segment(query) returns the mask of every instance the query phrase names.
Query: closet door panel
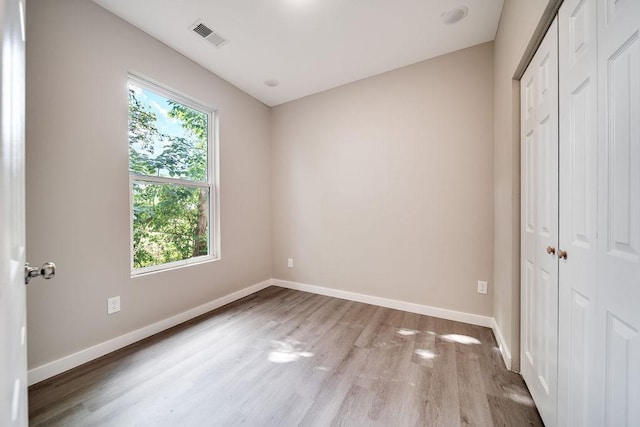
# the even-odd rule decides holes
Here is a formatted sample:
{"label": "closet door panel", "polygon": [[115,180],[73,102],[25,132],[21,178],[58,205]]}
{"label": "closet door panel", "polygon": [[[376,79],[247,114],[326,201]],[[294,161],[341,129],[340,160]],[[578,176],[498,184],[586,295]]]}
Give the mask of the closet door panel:
{"label": "closet door panel", "polygon": [[558,84],[557,23],[554,21],[521,81],[521,123],[522,213],[523,217],[521,234],[522,238],[521,282],[522,286],[521,371],[545,424],[549,426],[556,425],[557,377],[558,266],[555,258],[547,249],[557,247],[558,231]]}
{"label": "closet door panel", "polygon": [[558,425],[575,426],[584,426],[588,419],[589,401],[592,391],[591,373],[594,366],[593,343],[592,331],[595,325],[594,305],[596,288],[597,166],[597,91],[596,43],[597,39],[596,0],[565,0],[559,12],[559,111],[560,123],[559,160],[560,167],[559,182],[559,248],[567,253],[567,259],[559,259],[559,339],[558,382]]}
{"label": "closet door panel", "polygon": [[[557,103],[557,94],[551,94],[547,86],[546,93],[541,91],[540,96],[542,100],[539,111],[543,113],[539,119],[537,134],[538,160],[537,212],[538,222],[536,241],[537,265],[535,290],[538,349],[538,359],[535,369],[536,380],[541,387],[540,391],[544,396],[544,400],[555,400],[557,357],[557,316],[558,298],[557,289],[558,283],[557,270],[558,266],[554,257],[547,253],[547,247],[557,246],[558,201],[558,170]],[[551,59],[549,54],[539,68],[542,84],[548,72]],[[554,100],[548,101],[553,96]]]}
{"label": "closet door panel", "polygon": [[522,201],[522,214],[524,218],[522,222],[521,253],[522,253],[521,290],[522,297],[521,312],[522,319],[521,330],[522,335],[521,340],[522,354],[525,359],[521,363],[523,371],[531,372],[537,360],[537,343],[535,339],[537,328],[535,283],[537,271],[536,241],[537,219],[537,185],[538,151],[536,143],[537,138],[535,116],[536,80],[534,71],[527,71],[521,82],[522,120],[522,142],[521,153],[522,175],[521,187]]}
{"label": "closet door panel", "polygon": [[637,425],[640,415],[640,274],[640,2],[633,0],[599,0],[598,46],[598,76],[599,100],[598,143],[599,164],[598,187],[598,233],[597,293],[598,297],[596,339],[600,347],[596,346],[596,380],[602,393],[599,397],[604,403],[603,410],[594,410],[593,424],[617,426]]}
{"label": "closet door panel", "polygon": [[606,136],[608,148],[607,156],[609,160],[607,167],[608,175],[606,191],[608,195],[607,234],[607,249],[610,256],[637,263],[640,250],[640,229],[636,220],[640,214],[640,200],[636,197],[640,192],[640,177],[634,160],[638,160],[638,119],[640,115],[638,111],[638,62],[640,54],[640,45],[637,32],[610,58],[607,65],[608,77],[606,82],[608,90],[607,104],[609,112],[607,119],[608,132]]}

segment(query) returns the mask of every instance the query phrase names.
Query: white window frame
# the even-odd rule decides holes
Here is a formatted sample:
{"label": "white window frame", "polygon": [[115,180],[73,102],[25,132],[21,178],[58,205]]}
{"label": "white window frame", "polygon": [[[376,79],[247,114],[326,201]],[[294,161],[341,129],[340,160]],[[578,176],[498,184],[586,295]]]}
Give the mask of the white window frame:
{"label": "white window frame", "polygon": [[[221,260],[220,241],[219,208],[218,121],[218,114],[216,110],[177,92],[166,88],[145,78],[129,73],[127,81],[127,92],[129,83],[174,101],[203,113],[207,114],[207,178],[206,182],[167,177],[151,176],[134,173],[129,170],[130,258],[131,277],[133,277],[214,261]],[[133,223],[133,186],[134,180],[152,184],[167,184],[195,188],[207,188],[209,192],[208,233],[208,254],[183,260],[139,268],[135,268],[133,263],[134,255],[133,240],[134,236]],[[129,117],[129,110],[127,106],[127,120]],[[127,148],[128,146],[128,131],[127,133]]]}

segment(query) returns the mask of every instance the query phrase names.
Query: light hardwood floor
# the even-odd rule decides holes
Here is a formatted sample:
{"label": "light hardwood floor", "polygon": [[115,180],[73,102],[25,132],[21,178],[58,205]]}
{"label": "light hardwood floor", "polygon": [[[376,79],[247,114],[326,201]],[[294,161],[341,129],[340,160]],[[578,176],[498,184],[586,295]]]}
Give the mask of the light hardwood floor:
{"label": "light hardwood floor", "polygon": [[490,329],[411,313],[275,287],[271,287],[217,310],[33,386],[29,390],[30,424],[54,426],[324,426],[424,426],[493,425],[508,426],[543,425],[520,376],[506,370]]}

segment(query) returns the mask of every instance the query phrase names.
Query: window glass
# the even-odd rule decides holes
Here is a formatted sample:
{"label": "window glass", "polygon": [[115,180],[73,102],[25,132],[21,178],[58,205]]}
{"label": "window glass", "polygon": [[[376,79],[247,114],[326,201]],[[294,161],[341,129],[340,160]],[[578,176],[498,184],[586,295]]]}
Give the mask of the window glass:
{"label": "window glass", "polygon": [[129,137],[130,171],[139,174],[202,181],[207,181],[208,114],[189,107],[148,90],[139,87],[129,82]]}
{"label": "window glass", "polygon": [[211,163],[212,144],[210,132],[213,113],[197,106],[188,100],[150,84],[133,79],[128,83],[129,129],[129,162],[131,209],[132,251],[132,273],[136,274],[159,270],[215,258],[212,248],[213,231],[212,222],[214,184],[212,180],[213,170]]}

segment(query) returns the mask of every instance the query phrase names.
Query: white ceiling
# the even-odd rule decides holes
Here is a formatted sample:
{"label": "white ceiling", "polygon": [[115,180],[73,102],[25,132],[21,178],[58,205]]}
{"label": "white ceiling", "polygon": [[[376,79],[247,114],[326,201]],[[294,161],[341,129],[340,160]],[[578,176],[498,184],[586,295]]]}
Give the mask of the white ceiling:
{"label": "white ceiling", "polygon": [[[124,0],[93,0],[97,3],[246,92],[270,106],[276,105],[417,62],[494,39],[504,0]],[[198,19],[230,41],[219,49],[189,29]],[[469,11],[465,19],[453,25],[445,25],[440,18],[443,13],[459,6],[467,6]],[[264,81],[275,78],[281,84],[277,87],[267,87]]]}

